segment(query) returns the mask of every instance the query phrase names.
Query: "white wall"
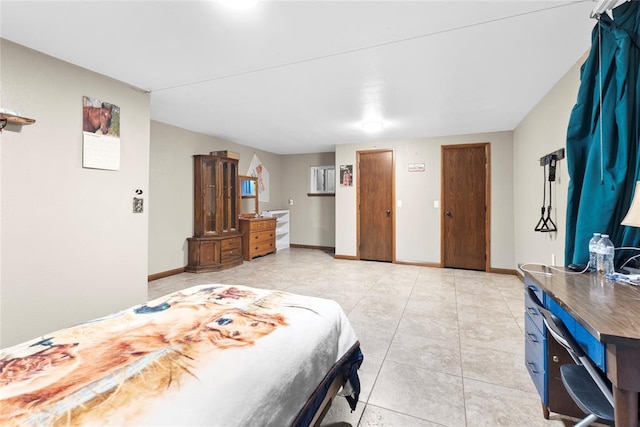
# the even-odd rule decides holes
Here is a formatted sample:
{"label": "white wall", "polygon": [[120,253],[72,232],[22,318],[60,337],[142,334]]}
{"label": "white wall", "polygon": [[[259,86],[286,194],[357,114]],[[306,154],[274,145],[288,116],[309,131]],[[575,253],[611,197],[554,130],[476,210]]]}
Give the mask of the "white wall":
{"label": "white wall", "polygon": [[[356,165],[356,151],[388,148],[395,149],[395,167],[396,201],[401,201],[403,207],[396,207],[396,259],[401,262],[440,263],[440,208],[434,208],[434,201],[440,201],[441,145],[486,142],[491,143],[491,267],[501,269],[515,269],[513,233],[513,206],[512,167],[513,149],[511,132],[489,133],[444,137],[343,145],[336,146],[336,167],[347,164]],[[352,187],[337,187],[336,192],[336,255],[355,256],[357,252],[356,217],[356,181]],[[425,163],[425,172],[408,172],[408,163]]]}
{"label": "white wall", "polygon": [[[149,96],[118,82],[1,39],[1,106],[38,120],[34,125],[7,128],[1,137],[0,179],[1,189],[0,267],[1,307],[0,345],[4,347],[83,321],[110,313],[146,300],[148,208],[144,214],[132,214],[132,201],[135,189],[148,190],[149,154]],[[119,171],[84,169],[82,165],[82,96],[89,96],[118,105],[121,109],[121,165]]]}
{"label": "white wall", "polygon": [[[324,153],[288,155],[283,156],[283,168],[284,174],[282,184],[283,209],[289,209],[291,214],[290,229],[290,243],[298,245],[335,247],[335,196],[308,196],[310,188],[310,166],[320,166],[335,165],[335,152]],[[295,203],[289,207],[288,202],[289,197]]]}
{"label": "white wall", "polygon": [[282,156],[266,152],[152,120],[151,127],[150,168],[149,175],[150,186],[149,199],[149,257],[148,274],[160,273],[184,267],[188,262],[187,237],[193,236],[193,155],[225,150],[234,151],[240,154],[239,169],[240,175],[247,175],[252,157],[255,153],[268,170],[270,183],[269,194],[269,203],[261,200],[259,206],[260,210],[285,208],[282,199]]}
{"label": "white wall", "polygon": [[[561,160],[557,163],[557,179],[552,185],[552,218],[559,232],[551,233],[534,232],[534,228],[540,218],[543,198],[543,169],[539,162],[541,157],[566,146],[566,138],[568,123],[571,111],[576,102],[580,79],[580,67],[586,59],[586,53],[532,110],[514,130],[514,203],[515,225],[515,250],[517,263],[538,263],[551,264],[554,258],[556,265],[564,265],[567,197],[569,178],[567,170],[567,159]],[[549,204],[549,190],[547,185],[547,202],[544,207]]]}

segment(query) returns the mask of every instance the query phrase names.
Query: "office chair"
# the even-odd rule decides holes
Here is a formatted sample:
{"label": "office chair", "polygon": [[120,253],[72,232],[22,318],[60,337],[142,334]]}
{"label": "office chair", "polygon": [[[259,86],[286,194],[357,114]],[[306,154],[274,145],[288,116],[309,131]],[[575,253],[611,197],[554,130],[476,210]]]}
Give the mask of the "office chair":
{"label": "office chair", "polygon": [[585,427],[598,420],[613,422],[614,418],[613,396],[610,386],[605,382],[600,373],[578,344],[560,319],[544,307],[531,287],[526,286],[526,291],[540,313],[547,328],[554,339],[567,350],[576,364],[565,364],[560,367],[562,381],[569,395],[581,410],[588,416],[579,422],[575,427]]}

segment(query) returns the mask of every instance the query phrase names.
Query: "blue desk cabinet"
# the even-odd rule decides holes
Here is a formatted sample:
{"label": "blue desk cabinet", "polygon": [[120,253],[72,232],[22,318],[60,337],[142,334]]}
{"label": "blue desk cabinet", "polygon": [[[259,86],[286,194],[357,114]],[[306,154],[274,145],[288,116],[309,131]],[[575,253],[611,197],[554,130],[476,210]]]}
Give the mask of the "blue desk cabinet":
{"label": "blue desk cabinet", "polygon": [[[640,287],[633,286],[608,280],[594,273],[577,274],[560,267],[532,266],[524,271],[524,283],[535,290],[545,306],[561,319],[585,352],[606,375],[613,387],[615,425],[619,427],[638,427],[638,411],[640,400],[640,324],[638,316],[640,312]],[[525,319],[526,340],[537,340],[526,343],[526,365],[540,394],[545,416],[551,411],[561,414],[574,415],[563,408],[563,395],[567,395],[557,372],[561,365],[572,362],[566,353],[541,325],[536,315],[525,306]]]}
{"label": "blue desk cabinet", "polygon": [[[550,412],[581,418],[584,416],[582,412],[575,404],[566,391],[560,377],[560,365],[574,362],[564,348],[557,343],[549,334],[544,324],[542,316],[538,311],[535,304],[531,300],[525,291],[524,303],[525,307],[525,363],[530,376],[540,396],[543,410],[544,417],[548,420]],[[536,294],[545,307],[555,306],[551,311],[557,315],[555,310],[559,308],[568,316],[564,311],[535,284],[525,277],[525,286],[533,288]],[[576,322],[569,316],[571,324]]]}
{"label": "blue desk cabinet", "polygon": [[[546,331],[540,314],[525,291],[525,365],[541,397],[542,402],[545,407],[548,406],[547,379],[547,374],[546,359],[545,355],[547,346],[546,339]],[[528,285],[533,288],[539,299],[544,303],[544,294],[535,284]]]}

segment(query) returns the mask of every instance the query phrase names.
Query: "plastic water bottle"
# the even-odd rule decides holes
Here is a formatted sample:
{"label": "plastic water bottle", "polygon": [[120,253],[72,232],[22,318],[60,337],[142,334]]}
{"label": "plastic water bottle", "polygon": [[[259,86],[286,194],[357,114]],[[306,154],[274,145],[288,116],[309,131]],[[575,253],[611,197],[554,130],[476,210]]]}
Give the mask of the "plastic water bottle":
{"label": "plastic water bottle", "polygon": [[600,275],[606,275],[614,273],[614,255],[615,249],[613,244],[609,238],[609,235],[606,234],[602,234],[597,246],[597,270]]}
{"label": "plastic water bottle", "polygon": [[589,240],[589,256],[590,254],[588,269],[589,267],[589,271],[596,271],[597,267],[597,245],[601,237],[601,233],[593,233],[593,237]]}

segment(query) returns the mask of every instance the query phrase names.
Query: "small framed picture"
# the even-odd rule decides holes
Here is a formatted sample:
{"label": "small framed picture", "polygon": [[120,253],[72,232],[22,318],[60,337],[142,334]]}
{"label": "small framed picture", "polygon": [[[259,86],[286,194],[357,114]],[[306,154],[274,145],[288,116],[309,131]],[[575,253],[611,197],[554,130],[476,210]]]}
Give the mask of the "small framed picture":
{"label": "small framed picture", "polygon": [[352,186],[353,178],[353,165],[341,165],[340,168],[340,185],[349,187]]}

